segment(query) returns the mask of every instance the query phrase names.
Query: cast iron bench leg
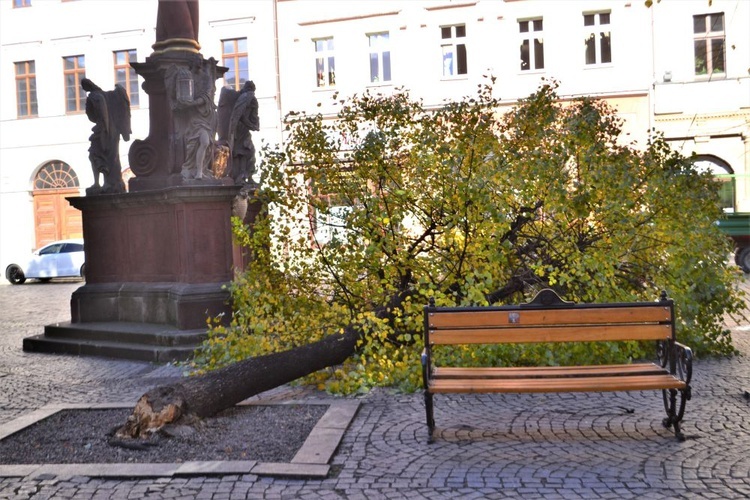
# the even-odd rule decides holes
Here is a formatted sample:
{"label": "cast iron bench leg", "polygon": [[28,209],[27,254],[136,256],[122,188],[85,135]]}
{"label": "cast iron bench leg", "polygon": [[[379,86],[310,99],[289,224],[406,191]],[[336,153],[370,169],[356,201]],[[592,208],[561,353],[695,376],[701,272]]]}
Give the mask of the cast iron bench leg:
{"label": "cast iron bench leg", "polygon": [[433,433],[435,425],[433,413],[433,395],[426,390],[425,389],[424,395],[425,401],[426,417],[426,421],[428,429],[428,443],[433,443]]}
{"label": "cast iron bench leg", "polygon": [[668,390],[663,390],[663,395],[666,413],[668,417],[663,420],[663,424],[665,428],[673,427],[676,438],[681,442],[685,441],[685,436],[680,427],[680,423],[683,417],[686,400],[690,399],[690,391],[679,391],[680,395],[680,406],[678,411],[677,406],[677,396],[678,390],[674,389],[670,389]]}

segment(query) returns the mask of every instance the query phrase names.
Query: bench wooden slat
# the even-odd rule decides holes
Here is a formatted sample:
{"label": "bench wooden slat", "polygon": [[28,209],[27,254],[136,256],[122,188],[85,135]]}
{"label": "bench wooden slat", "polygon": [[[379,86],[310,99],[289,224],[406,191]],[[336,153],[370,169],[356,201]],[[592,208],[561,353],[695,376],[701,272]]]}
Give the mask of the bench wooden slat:
{"label": "bench wooden slat", "polygon": [[666,373],[665,375],[650,375],[568,378],[542,379],[446,379],[431,379],[429,385],[429,390],[433,393],[473,393],[477,392],[486,393],[539,393],[562,392],[598,392],[673,389],[686,389],[686,383]]}
{"label": "bench wooden slat", "polygon": [[630,325],[566,326],[558,327],[554,326],[521,328],[517,325],[482,329],[462,329],[430,330],[429,335],[430,344],[466,344],[521,343],[591,341],[653,340],[670,339],[672,334],[671,325],[645,324]]}
{"label": "bench wooden slat", "polygon": [[531,309],[496,310],[480,311],[432,311],[428,313],[428,323],[431,328],[490,327],[503,326],[564,325],[630,323],[654,323],[671,321],[671,311],[669,307],[657,304],[639,307],[615,307],[535,310]]}
{"label": "bench wooden slat", "polygon": [[432,372],[432,377],[436,379],[480,379],[484,378],[493,379],[570,377],[621,376],[669,374],[666,370],[654,363],[638,363],[634,364],[602,365],[572,366],[528,367],[435,367]]}

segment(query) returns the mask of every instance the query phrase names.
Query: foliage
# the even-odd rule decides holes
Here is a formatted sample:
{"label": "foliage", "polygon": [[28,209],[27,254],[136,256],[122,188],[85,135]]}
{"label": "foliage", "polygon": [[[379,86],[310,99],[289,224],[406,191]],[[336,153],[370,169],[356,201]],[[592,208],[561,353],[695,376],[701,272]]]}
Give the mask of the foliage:
{"label": "foliage", "polygon": [[[604,103],[587,98],[565,103],[558,99],[555,82],[545,82],[535,93],[511,107],[494,98],[491,84],[479,86],[477,94],[430,111],[402,90],[391,96],[366,94],[343,101],[336,120],[317,115],[295,114],[288,117],[288,139],[282,148],[266,149],[260,198],[269,209],[251,231],[235,220],[237,240],[253,251],[254,260],[232,285],[234,314],[228,327],[215,324],[196,361],[200,369],[212,369],[239,359],[307,343],[355,324],[365,333],[357,353],[344,365],[314,375],[314,380],[332,392],[364,391],[382,384],[412,391],[419,386],[423,304],[433,297],[438,305],[517,303],[528,300],[540,288],[552,287],[568,300],[583,302],[656,300],[663,289],[677,301],[680,339],[701,355],[734,353],[730,337],[722,326],[722,315],[741,312],[734,272],[727,268],[729,242],[713,223],[720,215],[716,183],[654,135],[642,149],[623,143],[621,124],[614,110]],[[510,364],[620,361],[653,355],[653,347],[630,343],[622,345],[455,348],[439,355],[469,364]],[[375,314],[385,306],[389,315]]]}

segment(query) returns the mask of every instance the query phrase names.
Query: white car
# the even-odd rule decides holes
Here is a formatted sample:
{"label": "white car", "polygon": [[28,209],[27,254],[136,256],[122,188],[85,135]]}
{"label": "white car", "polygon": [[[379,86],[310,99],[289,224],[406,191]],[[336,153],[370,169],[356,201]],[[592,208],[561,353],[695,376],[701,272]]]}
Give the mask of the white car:
{"label": "white car", "polygon": [[6,279],[13,284],[22,284],[28,279],[34,278],[46,282],[53,278],[70,277],[85,277],[85,259],[83,239],[71,239],[52,242],[46,245],[32,254],[26,263],[20,264],[11,264],[7,266],[5,273]]}

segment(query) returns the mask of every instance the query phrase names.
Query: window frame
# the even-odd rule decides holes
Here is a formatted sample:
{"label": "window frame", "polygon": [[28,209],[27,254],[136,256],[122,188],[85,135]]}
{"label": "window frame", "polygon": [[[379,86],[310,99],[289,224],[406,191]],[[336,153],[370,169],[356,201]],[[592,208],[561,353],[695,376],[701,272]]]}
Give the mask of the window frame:
{"label": "window frame", "polygon": [[[129,99],[131,107],[139,107],[139,94],[138,75],[132,67],[130,62],[137,62],[137,53],[136,49],[127,49],[123,50],[113,51],[114,75],[115,84],[119,84],[125,89]],[[118,54],[124,56],[124,63],[118,63]],[[119,78],[121,73],[125,78]]]}
{"label": "window frame", "polygon": [[[519,35],[521,42],[519,49],[521,57],[521,64],[520,71],[524,73],[535,72],[541,72],[545,70],[544,55],[544,43],[543,16],[518,19]],[[524,43],[527,43],[528,68],[524,68]],[[540,57],[541,59],[541,66],[537,67]],[[539,29],[535,29],[539,21]],[[523,30],[526,23],[526,31]]]}
{"label": "window frame", "polygon": [[[440,25],[441,34],[440,43],[442,68],[441,79],[451,79],[466,78],[468,74],[467,32],[465,23],[460,23],[456,24]],[[450,74],[446,74],[446,55],[451,54]],[[450,29],[450,36],[445,38],[445,30]],[[458,35],[458,28],[463,28],[463,35]],[[460,66],[463,62],[463,68]],[[448,53],[445,49],[449,49]]]}
{"label": "window frame", "polygon": [[[21,119],[38,117],[38,101],[36,87],[35,60],[19,61],[14,63],[15,73],[16,108],[17,114],[17,118]],[[25,105],[22,103],[20,86],[23,85],[26,96]],[[18,72],[23,64],[24,73]],[[26,113],[22,113],[22,108],[25,108]]]}
{"label": "window frame", "polygon": [[[322,90],[335,88],[336,84],[335,51],[334,37],[332,36],[313,38],[315,65],[316,65],[315,78],[316,88]],[[326,42],[327,46],[323,46],[319,51],[319,42]],[[322,74],[320,71],[322,64]]]}
{"label": "window frame", "polygon": [[[613,64],[612,24],[612,12],[607,10],[599,11],[583,12],[584,46],[584,67],[605,67]],[[589,42],[593,38],[594,42],[593,45],[594,58],[594,62],[588,62]],[[604,39],[608,39],[608,49],[609,61],[604,61]],[[585,24],[587,16],[594,16],[594,23],[589,25]],[[602,22],[601,15],[608,15],[607,22]],[[608,28],[607,37],[605,38],[604,26]]]}
{"label": "window frame", "polygon": [[[221,40],[222,46],[222,64],[226,67],[230,68],[224,75],[224,87],[231,88],[237,91],[241,90],[245,82],[249,80],[249,62],[248,41],[247,37],[239,37],[237,38],[229,38]],[[229,82],[228,75],[234,75],[234,82]],[[227,52],[227,43],[232,43],[231,51]],[[244,51],[242,50],[241,43],[244,43]],[[245,69],[242,68],[242,62],[244,62]],[[226,62],[231,60],[231,66]]]}
{"label": "window frame", "polygon": [[[63,70],[65,94],[65,104],[66,114],[72,114],[85,112],[86,93],[81,86],[81,81],[86,77],[85,72],[85,56],[80,54],[72,56],[63,56]],[[71,101],[69,95],[70,89],[74,92],[76,106],[74,110],[69,107]],[[68,85],[68,78],[73,76],[74,85]],[[73,68],[66,67],[68,62],[73,62]],[[82,66],[79,62],[83,62]]]}
{"label": "window frame", "polygon": [[[726,69],[726,18],[724,12],[716,12],[712,13],[693,15],[693,46],[694,76],[699,79],[725,78],[727,74]],[[700,42],[705,48],[705,73],[698,73],[698,55],[696,51]],[[714,42],[721,41],[721,63],[722,69],[718,71],[714,70],[716,60],[713,56],[714,48]],[[704,19],[705,31],[696,34],[696,21],[699,17]],[[722,29],[713,31],[713,16],[720,16]]]}
{"label": "window frame", "polygon": [[[368,41],[368,54],[370,73],[370,78],[369,83],[372,85],[391,84],[392,80],[392,76],[391,53],[390,32],[386,31],[367,33]],[[375,57],[377,75],[373,75],[373,57]]]}

